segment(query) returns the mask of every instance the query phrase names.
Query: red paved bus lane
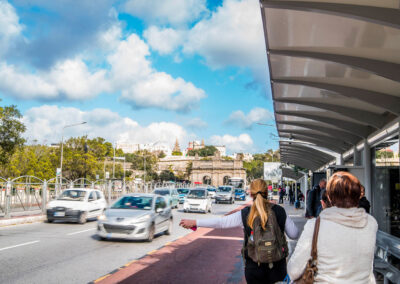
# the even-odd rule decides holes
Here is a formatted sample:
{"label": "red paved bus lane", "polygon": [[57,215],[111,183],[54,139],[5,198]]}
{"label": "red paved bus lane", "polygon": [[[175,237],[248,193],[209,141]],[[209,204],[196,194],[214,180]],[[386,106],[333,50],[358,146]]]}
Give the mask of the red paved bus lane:
{"label": "red paved bus lane", "polygon": [[169,244],[156,251],[150,253],[141,259],[136,260],[112,274],[99,279],[94,282],[103,284],[112,283],[216,283],[245,283],[240,254],[242,246],[243,232],[241,228],[225,229],[226,230],[201,228],[196,231]]}

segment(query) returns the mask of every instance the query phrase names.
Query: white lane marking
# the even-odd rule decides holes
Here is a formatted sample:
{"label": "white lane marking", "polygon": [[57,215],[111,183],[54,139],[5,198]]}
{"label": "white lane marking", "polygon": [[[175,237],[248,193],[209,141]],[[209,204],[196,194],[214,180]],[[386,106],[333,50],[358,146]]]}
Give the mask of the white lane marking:
{"label": "white lane marking", "polygon": [[0,252],[1,251],[9,249],[18,247],[32,244],[40,242],[39,240],[35,240],[37,241],[33,241],[29,242],[16,245],[2,248],[0,248]]}
{"label": "white lane marking", "polygon": [[90,228],[92,229],[88,229],[84,230],[71,233],[66,234],[68,235],[73,235],[86,232],[97,229],[95,228]]}

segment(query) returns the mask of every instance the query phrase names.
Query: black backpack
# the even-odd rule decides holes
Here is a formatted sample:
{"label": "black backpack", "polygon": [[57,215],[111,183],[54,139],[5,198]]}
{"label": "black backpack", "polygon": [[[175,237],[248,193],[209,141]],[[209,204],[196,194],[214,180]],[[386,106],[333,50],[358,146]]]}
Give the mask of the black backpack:
{"label": "black backpack", "polygon": [[[247,242],[244,243],[243,252],[242,250],[243,255],[247,252],[247,256],[260,265],[262,263],[268,263],[270,268],[273,268],[273,263],[281,260],[288,256],[288,244],[285,236],[280,228],[275,214],[270,203],[267,203],[266,206],[268,219],[264,231],[261,225],[261,221],[260,217],[255,218],[250,236],[246,230],[245,231]],[[248,214],[245,214],[242,210],[242,220],[245,228],[248,227],[247,222]]]}

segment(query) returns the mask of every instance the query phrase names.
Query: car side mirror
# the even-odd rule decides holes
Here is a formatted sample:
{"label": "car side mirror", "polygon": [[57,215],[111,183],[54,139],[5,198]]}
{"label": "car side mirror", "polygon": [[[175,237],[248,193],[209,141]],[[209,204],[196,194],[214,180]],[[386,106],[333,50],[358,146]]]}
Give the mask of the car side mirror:
{"label": "car side mirror", "polygon": [[156,211],[156,213],[160,213],[164,211],[163,210],[162,208],[157,208]]}

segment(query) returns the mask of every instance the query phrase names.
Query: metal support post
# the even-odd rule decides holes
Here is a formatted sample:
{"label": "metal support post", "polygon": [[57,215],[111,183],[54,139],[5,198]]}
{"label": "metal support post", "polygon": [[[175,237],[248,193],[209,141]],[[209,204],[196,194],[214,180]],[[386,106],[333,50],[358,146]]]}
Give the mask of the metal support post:
{"label": "metal support post", "polygon": [[108,204],[111,205],[111,197],[112,187],[112,183],[111,181],[107,181],[109,182],[108,185]]}
{"label": "metal support post", "polygon": [[356,166],[360,166],[361,164],[361,155],[360,151],[357,150],[357,146],[354,146],[353,151],[353,165]]}
{"label": "metal support post", "polygon": [[5,218],[10,218],[11,204],[11,194],[12,184],[10,180],[10,179],[7,180],[6,189],[6,200],[5,207]]}
{"label": "metal support post", "polygon": [[42,213],[45,214],[46,214],[47,197],[47,186],[48,188],[47,182],[45,179],[43,184],[42,191]]}
{"label": "metal support post", "polygon": [[[364,179],[363,183],[365,190],[365,195],[368,200],[372,201],[371,177],[371,150],[367,140],[365,138],[364,143],[363,157],[364,169]],[[373,212],[373,208],[372,206],[372,210]],[[370,203],[373,204],[373,202]]]}
{"label": "metal support post", "polygon": [[336,159],[336,164],[339,165],[343,165],[344,164],[343,159],[343,155],[341,154],[339,154]]}

